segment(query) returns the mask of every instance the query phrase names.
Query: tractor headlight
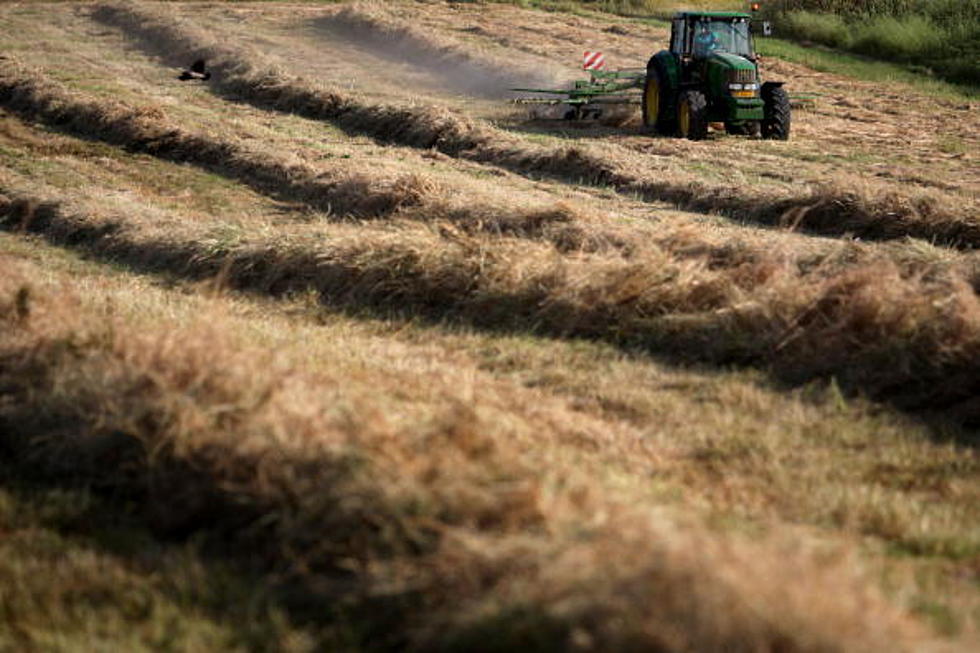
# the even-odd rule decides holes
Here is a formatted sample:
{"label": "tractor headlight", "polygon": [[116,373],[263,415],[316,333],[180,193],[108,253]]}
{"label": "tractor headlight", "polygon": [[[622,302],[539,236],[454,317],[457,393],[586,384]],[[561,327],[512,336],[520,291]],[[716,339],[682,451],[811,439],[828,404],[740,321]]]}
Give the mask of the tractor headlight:
{"label": "tractor headlight", "polygon": [[759,87],[757,83],[747,83],[743,84],[739,83],[730,83],[728,86],[730,93],[733,97],[742,98],[753,98],[756,96]]}

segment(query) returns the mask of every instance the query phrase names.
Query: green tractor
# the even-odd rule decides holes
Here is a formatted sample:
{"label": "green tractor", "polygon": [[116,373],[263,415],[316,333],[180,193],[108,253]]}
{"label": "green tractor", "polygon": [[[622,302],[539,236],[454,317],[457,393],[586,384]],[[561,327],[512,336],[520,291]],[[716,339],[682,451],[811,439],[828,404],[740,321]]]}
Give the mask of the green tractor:
{"label": "green tractor", "polygon": [[757,135],[767,139],[787,140],[790,134],[791,118],[790,100],[780,81],[760,83],[758,60],[754,52],[750,14],[735,12],[681,12],[674,16],[669,50],[660,51],[649,60],[641,99],[643,123],[646,128],[660,134],[681,136],[694,140],[705,139],[710,123],[724,123],[727,133]]}

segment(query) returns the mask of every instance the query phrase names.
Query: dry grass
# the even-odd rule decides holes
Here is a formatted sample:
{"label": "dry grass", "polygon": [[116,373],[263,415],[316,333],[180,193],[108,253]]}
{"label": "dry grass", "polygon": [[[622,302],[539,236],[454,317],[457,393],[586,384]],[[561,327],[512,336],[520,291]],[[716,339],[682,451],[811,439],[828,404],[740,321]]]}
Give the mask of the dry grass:
{"label": "dry grass", "polygon": [[[0,408],[2,577],[17,588],[0,599],[10,629],[0,633],[0,648],[185,648],[549,650],[917,650],[937,648],[909,621],[923,619],[950,649],[969,649],[977,628],[977,456],[980,257],[900,236],[968,196],[969,181],[917,197],[859,178],[860,191],[848,192],[848,172],[810,196],[811,212],[768,181],[746,191],[777,208],[752,220],[817,229],[838,210],[889,243],[825,239],[674,211],[629,195],[737,208],[747,197],[721,188],[718,165],[749,185],[735,159],[747,152],[777,173],[825,141],[773,144],[722,138],[696,144],[583,129],[581,140],[493,128],[462,100],[457,111],[386,104],[401,95],[378,82],[373,101],[337,91],[352,110],[329,119],[357,134],[375,128],[342,121],[401,116],[400,134],[426,134],[422,113],[492,136],[452,156],[349,138],[322,123],[222,101],[256,92],[247,82],[263,71],[263,107],[313,84],[274,71],[263,57],[224,46],[246,29],[271,50],[298,40],[297,63],[323,38],[322,20],[343,8],[239,3],[180,6],[178,13],[208,22],[208,35],[164,17],[144,34],[186,65],[186,47],[219,37],[226,66],[216,88],[179,85],[159,63],[120,47],[122,34],[92,25],[89,7],[0,10],[9,43],[38,42],[40,74],[0,59],[8,105],[49,130],[0,114]],[[516,33],[528,11],[484,5],[486,32],[471,30],[472,7],[414,4],[346,10],[369,31],[395,30],[415,49],[455,47],[444,22],[466,41]],[[596,18],[543,13],[531,27],[556,38],[595,27]],[[89,509],[50,511],[44,495],[63,491]],[[914,218],[896,230],[862,216],[885,209]],[[617,47],[641,48],[630,23],[616,22]],[[424,10],[410,34],[389,17]],[[573,179],[591,169],[602,173],[584,186],[534,178]],[[495,152],[518,177],[476,157]],[[150,24],[127,8],[128,34]],[[359,76],[379,70],[368,62],[354,66]]]}
{"label": "dry grass", "polygon": [[[689,210],[717,212],[736,219],[806,229],[831,235],[852,234],[868,239],[911,236],[966,249],[975,248],[980,240],[980,227],[971,204],[961,208],[938,205],[926,198],[893,194],[878,198],[859,189],[820,189],[804,196],[778,197],[763,196],[728,187],[710,186],[694,180],[649,180],[621,168],[587,149],[576,146],[555,148],[529,145],[493,127],[439,107],[404,107],[365,103],[337,88],[327,89],[274,68],[248,52],[218,45],[213,38],[161,11],[139,6],[100,5],[93,17],[122,28],[139,37],[143,46],[164,55],[179,51],[184,58],[199,57],[210,59],[217,79],[212,86],[265,107],[292,112],[314,119],[333,121],[345,129],[387,142],[428,149],[433,148],[448,155],[500,166],[520,173],[611,187],[623,193],[671,203]],[[365,18],[371,24],[378,24],[377,19]]]}
{"label": "dry grass", "polygon": [[318,600],[346,600],[368,607],[386,600],[389,611],[384,642],[456,649],[507,647],[531,640],[540,646],[632,650],[824,650],[828,648],[901,648],[913,631],[854,576],[847,559],[824,559],[795,542],[711,537],[667,514],[639,511],[592,486],[583,467],[548,464],[578,427],[532,416],[498,419],[510,396],[485,396],[474,412],[451,386],[432,377],[428,403],[389,404],[403,380],[382,367],[352,375],[350,370],[324,368],[312,378],[287,357],[243,345],[228,317],[209,313],[183,328],[132,326],[56,285],[47,289],[26,281],[37,273],[14,264],[1,284],[3,386],[18,401],[4,405],[5,445],[19,463],[64,478],[81,478],[126,497],[146,510],[159,532],[173,536],[203,529],[226,538]]}

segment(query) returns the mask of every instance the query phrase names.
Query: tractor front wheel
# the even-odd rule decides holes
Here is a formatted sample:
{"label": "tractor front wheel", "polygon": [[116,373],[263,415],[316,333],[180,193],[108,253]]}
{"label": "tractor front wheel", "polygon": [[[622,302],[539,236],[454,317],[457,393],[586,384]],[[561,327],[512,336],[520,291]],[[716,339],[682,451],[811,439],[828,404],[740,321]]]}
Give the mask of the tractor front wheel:
{"label": "tractor front wheel", "polygon": [[707,135],[708,126],[707,115],[707,102],[703,93],[695,90],[688,90],[681,94],[678,101],[678,131],[682,137],[692,140],[703,140]]}
{"label": "tractor front wheel", "polygon": [[789,140],[791,121],[791,109],[788,93],[780,86],[772,86],[764,84],[762,90],[762,98],[765,104],[764,109],[765,117],[761,124],[761,134],[764,139],[783,140]]}

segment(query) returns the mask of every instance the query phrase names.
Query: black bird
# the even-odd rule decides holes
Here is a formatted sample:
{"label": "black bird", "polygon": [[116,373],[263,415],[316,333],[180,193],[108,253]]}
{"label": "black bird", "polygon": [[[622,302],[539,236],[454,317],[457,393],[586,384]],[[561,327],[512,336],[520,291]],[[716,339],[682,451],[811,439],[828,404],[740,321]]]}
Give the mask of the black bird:
{"label": "black bird", "polygon": [[211,78],[211,72],[205,70],[205,60],[201,59],[197,59],[188,70],[183,70],[177,78],[182,81],[193,80],[207,80]]}

